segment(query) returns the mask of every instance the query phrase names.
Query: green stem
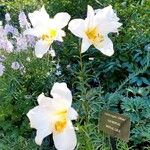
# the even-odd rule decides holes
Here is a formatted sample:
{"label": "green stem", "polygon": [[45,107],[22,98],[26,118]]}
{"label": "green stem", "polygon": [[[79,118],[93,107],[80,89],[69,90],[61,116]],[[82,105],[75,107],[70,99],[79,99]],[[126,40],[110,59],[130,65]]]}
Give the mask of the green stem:
{"label": "green stem", "polygon": [[[82,99],[83,97],[82,102],[82,107],[85,113],[86,118],[86,122],[87,124],[89,120],[88,113],[88,104],[85,98],[86,93],[83,91],[81,95]],[[82,84],[83,89],[84,87],[84,81],[83,72],[84,74],[83,67],[83,63],[81,51],[81,45],[79,50],[80,64],[80,79],[79,79],[81,84]]]}
{"label": "green stem", "polygon": [[80,58],[80,68],[81,66],[80,70],[81,68],[81,73],[83,73],[83,64],[81,51],[81,45],[79,50]]}
{"label": "green stem", "polygon": [[110,136],[108,138],[110,149],[110,150],[114,150],[113,149]]}

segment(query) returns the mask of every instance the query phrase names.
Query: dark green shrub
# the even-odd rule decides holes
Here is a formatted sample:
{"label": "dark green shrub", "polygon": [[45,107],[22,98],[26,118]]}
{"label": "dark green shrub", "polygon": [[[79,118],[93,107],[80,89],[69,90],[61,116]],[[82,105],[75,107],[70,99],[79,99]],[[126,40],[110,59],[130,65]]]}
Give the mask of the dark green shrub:
{"label": "dark green shrub", "polygon": [[[79,121],[75,125],[80,129],[77,131],[79,142],[77,146],[78,149],[101,149],[110,150],[109,136],[98,131],[98,124],[99,114],[101,110],[106,109],[125,114],[130,117],[132,122],[130,142],[128,143],[118,140],[117,145],[118,150],[128,150],[131,145],[136,148],[138,143],[142,145],[141,149],[144,149],[149,144],[150,138],[150,134],[149,130],[150,126],[150,94],[150,78],[150,67],[149,63],[150,55],[148,55],[150,39],[150,21],[149,12],[150,1],[142,0],[114,0],[87,0],[45,0],[41,1],[31,0],[14,0],[2,2],[5,8],[0,10],[0,18],[3,18],[3,12],[10,12],[16,25],[18,24],[17,19],[19,11],[23,9],[27,13],[31,12],[39,8],[44,4],[50,15],[52,16],[61,11],[65,11],[71,14],[72,18],[84,18],[86,15],[87,4],[91,5],[95,8],[101,8],[110,4],[114,7],[123,24],[118,35],[110,34],[114,44],[115,54],[111,57],[107,57],[101,54],[99,51],[92,47],[83,55],[83,72],[81,72],[79,62],[79,47],[80,41],[66,29],[67,33],[63,44],[54,44],[57,56],[55,59],[61,64],[62,76],[59,77],[55,75],[55,64],[53,63],[51,58],[45,57],[42,60],[33,58],[32,54],[22,53],[18,55],[9,55],[5,63],[6,67],[6,71],[3,77],[0,78],[0,132],[3,134],[0,134],[0,148],[5,150],[10,148],[15,150],[18,146],[22,149],[39,149],[39,147],[32,143],[35,133],[29,126],[29,121],[26,116],[26,113],[37,104],[36,99],[38,95],[43,92],[48,96],[53,83],[57,81],[66,81],[74,96],[74,105],[80,115]],[[20,60],[26,68],[26,74],[22,75],[18,72],[13,71],[10,67],[13,60]],[[28,55],[32,58],[30,64],[25,60]],[[43,148],[44,146],[48,147],[50,143],[45,140]],[[89,57],[94,57],[94,61],[89,61]],[[66,69],[67,65],[71,65],[69,69]],[[47,76],[47,72],[51,73]],[[85,100],[87,103],[85,106]]]}

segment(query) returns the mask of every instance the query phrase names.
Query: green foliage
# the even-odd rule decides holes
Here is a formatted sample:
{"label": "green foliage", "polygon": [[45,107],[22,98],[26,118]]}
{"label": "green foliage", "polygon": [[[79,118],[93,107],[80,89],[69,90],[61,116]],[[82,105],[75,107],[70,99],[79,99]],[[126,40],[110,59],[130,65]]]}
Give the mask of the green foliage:
{"label": "green foliage", "polygon": [[19,150],[23,149],[21,150],[33,149],[37,149],[37,147],[34,143],[33,141],[29,140],[26,139],[20,136],[12,135],[10,136],[12,137],[8,136],[0,135],[0,149],[3,150],[13,150],[11,149],[15,150]]}
{"label": "green foliage", "polygon": [[41,7],[43,3],[41,2],[43,1],[38,0],[40,1],[32,0],[4,0],[6,1],[0,0],[2,1],[1,4],[3,6],[3,10],[5,13],[8,12],[11,14],[12,18],[16,21],[15,23],[17,24],[17,20],[19,12],[23,10],[27,13],[30,12],[31,12],[36,9],[39,8],[40,8],[40,5]]}
{"label": "green foliage", "polygon": [[[11,135],[26,136],[26,138],[32,134],[30,134],[31,130],[29,124],[28,119],[26,115],[28,111],[36,105],[37,105],[37,96],[43,92],[47,95],[49,95],[49,90],[52,86],[56,79],[55,74],[56,68],[55,64],[49,56],[49,55],[42,60],[42,64],[40,59],[35,58],[31,52],[27,53],[22,53],[12,55],[8,55],[5,64],[6,69],[4,77],[1,78],[1,88],[0,93],[1,97],[0,114],[0,131],[4,132],[6,136]],[[24,73],[22,70],[18,70],[14,71],[11,67],[11,63],[15,61],[18,61],[23,64],[25,68],[26,68]],[[26,61],[26,57],[30,57],[30,62]],[[27,139],[22,139],[25,140]]]}
{"label": "green foliage", "polygon": [[150,133],[148,132],[150,127],[150,110],[149,106],[150,104],[150,100],[149,102],[150,97],[149,92],[150,94],[150,88],[139,88],[138,90],[133,88],[130,88],[127,90],[131,92],[127,93],[133,96],[129,98],[128,97],[124,98],[122,104],[122,108],[124,111],[124,113],[130,117],[132,121],[132,126],[133,130],[131,132],[131,138],[134,139],[134,143],[139,143],[139,139],[141,141],[149,141],[150,139]]}
{"label": "green foliage", "polygon": [[[150,1],[142,0],[126,0],[122,1],[118,0],[87,0],[45,0],[41,1],[31,0],[14,0],[10,1],[6,1],[1,3],[4,7],[0,14],[7,11],[11,13],[13,19],[16,25],[18,24],[17,19],[19,11],[23,9],[27,13],[39,8],[44,4],[50,15],[54,16],[57,12],[64,11],[70,13],[73,18],[85,17],[88,3],[95,8],[101,8],[110,4],[114,7],[123,24],[118,35],[111,34],[110,36],[114,44],[115,54],[109,58],[103,55],[96,49],[92,47],[85,53],[83,55],[83,69],[81,70],[79,55],[79,47],[80,43],[68,30],[63,44],[53,44],[57,56],[54,60],[48,55],[41,59],[38,59],[33,56],[32,51],[8,55],[5,64],[6,69],[4,75],[0,79],[0,149],[5,150],[19,150],[19,148],[25,150],[30,149],[35,150],[40,149],[49,149],[50,145],[53,150],[53,143],[49,143],[49,137],[45,139],[41,148],[36,145],[33,140],[35,136],[35,130],[30,129],[28,119],[25,114],[38,103],[36,100],[38,95],[43,92],[48,95],[54,82],[61,82],[65,81],[70,89],[72,90],[74,103],[73,104],[80,116],[80,117],[75,125],[78,128],[77,133],[78,140],[77,149],[82,150],[96,150],[100,149],[105,150],[111,150],[110,137],[101,132],[98,128],[99,114],[103,109],[110,110],[124,114],[130,117],[132,123],[131,128],[131,134],[129,143],[119,140],[116,141],[116,146],[118,150],[125,150],[136,149],[138,143],[142,145],[141,149],[149,149],[150,133],[149,131],[150,127],[150,78],[150,67],[149,62],[150,58],[149,54],[150,48],[149,42],[150,36],[150,30],[149,25],[150,21],[149,12]],[[26,72],[14,71],[10,66],[13,61],[18,61],[25,66]],[[60,62],[62,74],[60,77],[55,75],[56,69],[56,63],[52,61]],[[30,57],[31,62],[26,61],[26,57]],[[94,57],[93,61],[88,60],[90,57]],[[68,64],[70,67],[66,68]],[[2,14],[0,17],[3,18]]]}

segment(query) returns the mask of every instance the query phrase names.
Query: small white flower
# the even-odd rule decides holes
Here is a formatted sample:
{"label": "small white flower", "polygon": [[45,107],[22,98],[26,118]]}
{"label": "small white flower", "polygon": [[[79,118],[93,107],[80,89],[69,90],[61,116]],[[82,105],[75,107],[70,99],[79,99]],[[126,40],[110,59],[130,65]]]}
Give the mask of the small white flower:
{"label": "small white flower", "polygon": [[59,72],[58,69],[55,74],[58,76],[60,76],[62,74],[60,70]]}
{"label": "small white flower", "polygon": [[29,56],[28,58],[27,56],[26,61],[31,62],[31,60]]}
{"label": "small white flower", "polygon": [[56,69],[59,69],[60,67],[60,65],[58,64],[56,64]]}
{"label": "small white flower", "polygon": [[3,64],[0,62],[0,76],[2,76],[4,72],[5,68]]}
{"label": "small white flower", "polygon": [[81,52],[83,53],[84,52],[92,45],[93,45],[104,54],[108,56],[110,56],[114,54],[113,44],[111,40],[108,36],[109,33],[114,32],[118,32],[118,29],[122,24],[118,22],[119,20],[119,19],[112,9],[112,6],[105,7],[105,8],[94,11],[92,7],[90,6],[88,6],[87,17],[85,20],[81,19],[75,19],[70,22],[68,27],[71,32],[78,37],[82,38]]}
{"label": "small white flower", "polygon": [[89,60],[94,60],[94,57],[89,57]]}
{"label": "small white flower", "polygon": [[22,74],[20,75],[24,75],[26,73],[26,69],[24,69],[26,68],[22,69],[20,73]]}
{"label": "small white flower", "polygon": [[57,56],[56,55],[55,51],[52,47],[51,45],[51,49],[48,51],[51,56],[53,57]]}
{"label": "small white flower", "polygon": [[50,61],[55,64],[57,62],[53,60],[54,61]]}
{"label": "small white flower", "polygon": [[50,76],[50,72],[47,72],[46,75],[49,76]]}
{"label": "small white flower", "polygon": [[23,75],[26,73],[26,69],[22,63],[21,63],[19,68],[22,76]]}
{"label": "small white flower", "polygon": [[71,67],[71,65],[69,64],[65,67],[68,69],[72,68]]}
{"label": "small white flower", "polygon": [[74,130],[79,131],[79,128],[77,127],[74,128],[76,129]]}
{"label": "small white flower", "polygon": [[70,19],[70,15],[67,13],[62,12],[55,15],[54,18],[50,18],[45,9],[44,6],[38,11],[34,11],[33,13],[29,13],[29,18],[32,24],[33,28],[25,31],[24,34],[28,34],[36,36],[39,40],[37,42],[35,46],[35,54],[38,58],[42,58],[44,54],[48,51],[50,46],[53,42],[54,41],[58,41],[63,42],[63,37],[65,36],[65,32],[62,30],[68,23]]}
{"label": "small white flower", "polygon": [[20,68],[20,64],[16,61],[12,63],[11,66],[12,69],[17,70]]}
{"label": "small white flower", "polygon": [[36,134],[35,141],[38,145],[41,145],[44,138],[52,133],[53,133],[53,138],[55,146],[58,150],[74,150],[75,146],[76,146],[77,140],[74,128],[72,124],[71,120],[76,120],[78,116],[77,112],[71,107],[72,101],[72,96],[71,92],[67,87],[66,83],[55,83],[52,88],[51,93],[52,97],[54,98],[46,97],[45,97],[43,93],[39,96],[37,100],[39,105],[29,111],[27,115],[30,121],[31,127],[36,129],[37,130]]}

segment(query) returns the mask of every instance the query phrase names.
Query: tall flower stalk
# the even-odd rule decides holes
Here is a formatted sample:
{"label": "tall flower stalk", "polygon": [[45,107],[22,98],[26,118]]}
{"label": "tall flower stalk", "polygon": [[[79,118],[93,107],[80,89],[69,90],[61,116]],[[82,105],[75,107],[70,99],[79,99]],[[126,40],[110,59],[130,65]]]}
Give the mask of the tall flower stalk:
{"label": "tall flower stalk", "polygon": [[[83,59],[81,49],[81,39],[79,42],[80,47],[79,45],[79,51],[80,65],[79,81],[81,87],[85,89],[86,88],[85,85],[86,87],[84,80],[84,74],[85,76],[84,68]],[[86,91],[82,90],[81,91],[81,99],[82,105],[81,103],[82,107],[82,108],[84,112],[86,119],[86,123],[90,122],[89,121],[88,112],[89,105],[88,107],[88,101],[85,96],[86,95]]]}

